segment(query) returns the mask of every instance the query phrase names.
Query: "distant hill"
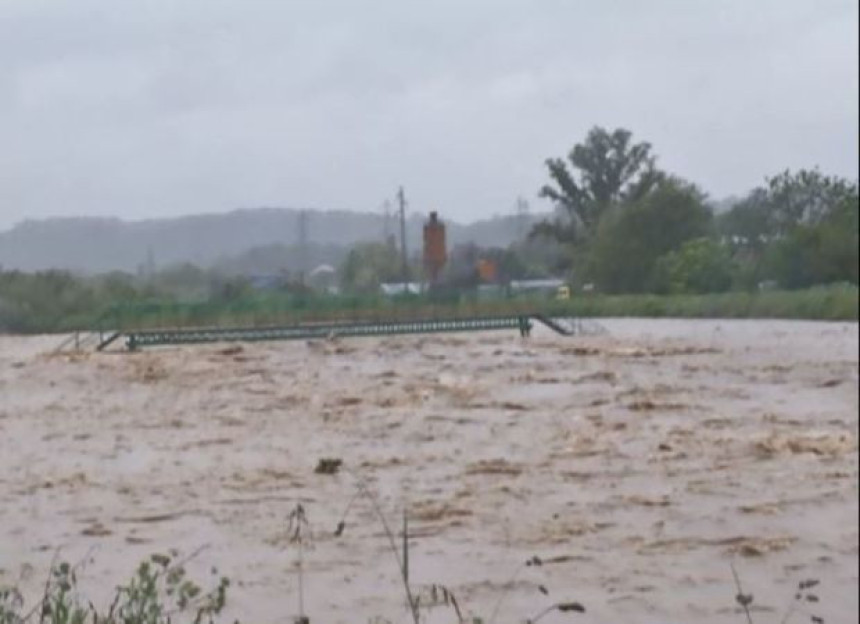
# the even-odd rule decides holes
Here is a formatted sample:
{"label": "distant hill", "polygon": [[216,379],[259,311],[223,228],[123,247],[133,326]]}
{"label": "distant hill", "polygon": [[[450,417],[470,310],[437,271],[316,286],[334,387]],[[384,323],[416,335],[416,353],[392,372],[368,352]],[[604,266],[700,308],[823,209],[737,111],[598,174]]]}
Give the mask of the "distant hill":
{"label": "distant hill", "polygon": [[308,272],[322,264],[328,264],[337,267],[345,258],[350,248],[344,245],[310,243],[305,250],[296,244],[274,243],[252,247],[236,255],[220,257],[211,266],[221,273],[229,275],[268,275],[279,274],[286,270],[290,273]]}
{"label": "distant hill", "polygon": [[[157,268],[186,261],[205,267],[227,264],[236,270],[260,271],[273,270],[272,264],[297,262],[299,210],[284,208],[258,208],[238,210],[222,214],[209,214],[163,219],[131,221],[109,218],[59,218],[25,221],[0,234],[0,267],[30,271],[57,268],[89,273],[117,270],[135,272],[152,258]],[[309,211],[307,223],[309,263],[338,262],[353,243],[383,239],[386,229],[385,218],[380,214],[340,211]],[[449,246],[470,241],[482,246],[506,246],[516,240],[544,215],[505,216],[463,224],[453,222],[440,215],[448,227]],[[427,215],[413,213],[407,221],[407,245],[411,253],[421,248],[422,226]],[[390,218],[387,230],[393,235],[398,231],[396,219]]]}

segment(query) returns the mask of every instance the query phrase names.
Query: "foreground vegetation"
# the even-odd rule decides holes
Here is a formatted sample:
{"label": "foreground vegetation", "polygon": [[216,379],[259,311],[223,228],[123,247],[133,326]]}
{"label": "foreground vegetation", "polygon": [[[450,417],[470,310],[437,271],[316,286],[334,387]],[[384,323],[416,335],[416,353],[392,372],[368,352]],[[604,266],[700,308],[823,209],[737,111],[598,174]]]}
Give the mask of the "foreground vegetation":
{"label": "foreground vegetation", "polygon": [[[169,555],[155,554],[140,562],[133,577],[127,582],[116,587],[111,604],[100,609],[79,589],[78,576],[85,561],[73,566],[66,562],[52,564],[40,597],[33,605],[28,604],[18,587],[0,585],[0,624],[214,624],[227,621],[220,617],[226,606],[230,580],[224,576],[207,591],[188,577],[185,566],[189,558],[181,559],[173,550]],[[508,617],[499,618],[506,593],[501,593],[489,618],[464,615],[454,593],[440,584],[414,589],[403,575],[409,620],[415,624],[420,624],[428,611],[439,608],[450,611],[450,621],[459,624],[493,624],[498,621],[513,621]],[[797,616],[817,624],[823,624],[825,620],[808,609],[819,602],[817,591],[820,581],[816,579],[805,579],[798,582],[793,599],[779,621],[785,624]],[[577,601],[551,602],[523,621],[527,624],[536,624],[551,612],[574,616],[586,613],[586,608]],[[754,624],[751,608],[755,601],[754,594],[746,592],[735,568],[732,564],[730,568],[735,583],[737,612],[745,617],[747,624]],[[311,624],[311,618],[305,614],[302,590],[299,582],[298,613],[292,620],[294,624]],[[540,567],[544,563],[538,556],[524,562],[523,567]],[[391,547],[400,567],[405,561],[392,540]],[[370,624],[393,624],[390,620],[380,617],[370,619]],[[291,541],[301,553],[302,542],[300,538]],[[303,575],[300,553],[297,565],[297,575]],[[386,525],[386,531],[393,540],[393,536]]]}
{"label": "foreground vegetation", "polygon": [[133,577],[116,588],[110,605],[101,609],[81,595],[78,586],[78,576],[86,561],[73,565],[66,562],[52,564],[39,600],[33,605],[28,605],[19,588],[14,586],[0,587],[0,624],[27,624],[35,621],[41,624],[163,624],[181,621],[197,624],[214,624],[226,603],[229,580],[224,576],[207,591],[188,577],[185,567],[188,559],[178,559],[175,551],[168,554],[155,554],[139,564]]}

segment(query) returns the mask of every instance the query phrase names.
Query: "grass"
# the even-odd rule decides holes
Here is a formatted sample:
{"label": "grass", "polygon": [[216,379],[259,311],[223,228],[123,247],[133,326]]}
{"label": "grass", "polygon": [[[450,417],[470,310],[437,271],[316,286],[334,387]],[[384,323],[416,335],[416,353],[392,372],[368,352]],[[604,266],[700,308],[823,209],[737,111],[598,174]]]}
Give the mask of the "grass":
{"label": "grass", "polygon": [[[788,624],[796,614],[802,615],[804,619],[814,624],[824,624],[824,618],[809,610],[809,606],[816,606],[821,599],[813,589],[820,585],[819,579],[806,579],[798,582],[790,605],[780,620],[780,624]],[[735,601],[740,607],[745,617],[747,624],[755,624],[751,608],[755,600],[753,593],[745,593],[740,577],[735,567],[732,563],[730,567],[736,590]]]}
{"label": "grass", "polygon": [[796,319],[842,321],[858,320],[858,289],[854,286],[833,286],[794,291],[769,291],[753,293],[739,292],[699,295],[598,295],[573,299],[566,305],[552,306],[556,312],[564,312],[571,316],[588,317],[634,317],[657,318],[663,317],[688,318]]}
{"label": "grass", "polygon": [[[302,322],[314,322],[462,317],[542,313],[548,315],[587,318],[611,317],[744,318],[764,319],[769,318],[823,320],[858,320],[858,287],[847,283],[792,291],[737,292],[699,295],[608,295],[576,292],[569,300],[557,300],[547,296],[529,296],[481,298],[469,293],[438,295],[413,295],[391,298],[379,296],[317,295],[297,296],[275,293],[257,293],[248,297],[227,302],[220,301],[180,302],[169,301],[110,305],[107,309],[79,310],[73,313],[30,311],[26,322],[14,325],[19,332],[28,333],[213,326],[230,327],[280,325]],[[0,309],[0,328],[4,325]]]}
{"label": "grass", "polygon": [[597,318],[601,317],[798,319],[843,321],[858,320],[858,288],[852,285],[836,285],[793,291],[737,292],[699,295],[621,295],[577,294],[567,300],[537,297],[485,300],[465,298],[435,301],[423,296],[400,299],[333,297],[319,297],[298,302],[285,300],[242,300],[226,304],[205,303],[191,304],[148,304],[144,306],[119,306],[106,313],[93,327],[100,323],[107,329],[133,329],[193,326],[262,326],[305,322],[358,321],[530,314],[537,313],[564,317]]}

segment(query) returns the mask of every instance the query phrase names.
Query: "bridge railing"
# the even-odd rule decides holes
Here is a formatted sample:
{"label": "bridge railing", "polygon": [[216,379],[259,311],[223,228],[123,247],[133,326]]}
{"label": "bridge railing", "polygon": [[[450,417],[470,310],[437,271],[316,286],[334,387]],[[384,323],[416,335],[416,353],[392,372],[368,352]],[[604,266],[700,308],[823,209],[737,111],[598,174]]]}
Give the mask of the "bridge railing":
{"label": "bridge railing", "polygon": [[393,299],[345,297],[332,296],[300,299],[239,300],[228,302],[206,302],[190,303],[156,302],[121,304],[110,307],[99,317],[97,330],[114,331],[192,327],[262,327],[296,323],[350,321],[393,321],[417,319],[441,319],[463,317],[530,314],[536,312],[552,315],[561,302],[539,298],[508,299],[488,301],[467,298],[435,300],[427,296]]}

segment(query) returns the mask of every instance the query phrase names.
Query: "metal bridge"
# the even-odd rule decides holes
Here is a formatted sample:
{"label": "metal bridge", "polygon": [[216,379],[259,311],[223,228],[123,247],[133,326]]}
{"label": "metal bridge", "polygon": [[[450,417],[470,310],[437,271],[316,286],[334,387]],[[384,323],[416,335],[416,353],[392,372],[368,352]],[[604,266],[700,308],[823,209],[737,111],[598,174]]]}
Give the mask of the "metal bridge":
{"label": "metal bridge", "polygon": [[568,336],[582,334],[599,333],[604,330],[597,324],[580,319],[550,317],[539,313],[528,314],[395,320],[309,322],[272,326],[219,327],[184,327],[153,329],[127,329],[76,334],[65,341],[58,350],[73,346],[77,351],[85,345],[102,351],[124,337],[126,347],[130,350],[156,346],[197,344],[218,342],[323,339],[349,337],[500,330],[518,330],[521,336],[529,336],[536,321],[558,334]]}
{"label": "metal bridge", "polygon": [[128,330],[111,334],[99,346],[99,351],[122,335],[126,336],[126,346],[131,350],[152,346],[194,344],[217,342],[317,339],[323,338],[391,335],[517,329],[523,337],[530,335],[534,320],[542,323],[555,332],[564,335],[573,335],[576,329],[557,319],[551,319],[540,314],[520,315],[448,318],[442,319],[421,319],[390,321],[372,321],[309,323],[281,326],[259,327],[236,327],[184,328],[145,330]]}

